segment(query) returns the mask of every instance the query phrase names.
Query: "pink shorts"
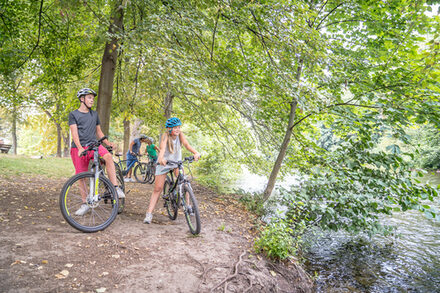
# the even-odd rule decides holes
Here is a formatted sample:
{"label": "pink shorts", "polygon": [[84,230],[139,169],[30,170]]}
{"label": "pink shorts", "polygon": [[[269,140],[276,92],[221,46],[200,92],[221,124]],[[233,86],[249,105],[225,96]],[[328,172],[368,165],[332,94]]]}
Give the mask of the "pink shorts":
{"label": "pink shorts", "polygon": [[[70,151],[72,161],[75,168],[75,174],[88,171],[88,169],[89,161],[93,159],[94,153],[94,151],[91,151],[87,152],[87,155],[80,157],[78,155],[78,148],[71,148],[71,153]],[[101,145],[100,145],[98,149],[98,153],[102,158],[105,154],[109,153],[107,149]]]}

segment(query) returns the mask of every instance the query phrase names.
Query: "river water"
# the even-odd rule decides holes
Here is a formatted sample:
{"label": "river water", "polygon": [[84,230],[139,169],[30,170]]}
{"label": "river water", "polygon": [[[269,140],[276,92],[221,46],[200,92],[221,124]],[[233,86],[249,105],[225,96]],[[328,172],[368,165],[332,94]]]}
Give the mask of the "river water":
{"label": "river water", "polygon": [[[344,233],[316,233],[307,237],[310,247],[304,256],[305,268],[311,276],[315,278],[318,292],[440,292],[440,224],[431,219],[427,219],[422,213],[415,211],[395,213],[391,216],[382,218],[383,223],[395,226],[396,230],[395,236],[376,236],[371,239],[365,236],[352,237]],[[242,190],[257,191],[264,180],[252,178],[240,183]],[[440,184],[440,175],[429,175],[424,178],[434,185]],[[437,209],[440,204],[436,204]]]}

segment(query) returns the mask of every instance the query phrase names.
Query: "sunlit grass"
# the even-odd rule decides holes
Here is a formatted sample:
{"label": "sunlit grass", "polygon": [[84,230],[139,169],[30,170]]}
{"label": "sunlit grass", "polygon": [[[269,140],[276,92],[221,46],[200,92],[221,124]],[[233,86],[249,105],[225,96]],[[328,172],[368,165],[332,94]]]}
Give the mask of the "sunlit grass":
{"label": "sunlit grass", "polygon": [[25,156],[17,156],[2,154],[0,154],[0,175],[3,176],[10,177],[19,175],[40,176],[55,178],[68,178],[74,175],[74,168],[70,158],[65,158],[45,157],[41,159],[36,159]]}

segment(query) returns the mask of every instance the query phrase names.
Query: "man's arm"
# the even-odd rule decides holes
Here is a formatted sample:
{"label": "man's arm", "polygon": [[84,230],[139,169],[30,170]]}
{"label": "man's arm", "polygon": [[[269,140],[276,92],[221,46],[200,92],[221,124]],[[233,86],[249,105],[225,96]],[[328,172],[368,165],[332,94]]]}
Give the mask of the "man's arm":
{"label": "man's arm", "polygon": [[129,148],[129,153],[132,154],[133,152],[132,153],[132,148],[134,144],[134,140],[130,143]]}
{"label": "man's arm", "polygon": [[[96,128],[96,135],[98,139],[100,139],[105,136],[101,129],[100,125],[97,125]],[[104,143],[107,145],[113,147],[111,148],[115,148],[115,147],[114,143],[110,142],[108,139],[104,139],[106,140],[103,140],[103,144]]]}
{"label": "man's arm", "polygon": [[78,133],[77,125],[75,124],[71,124],[70,127],[70,129],[72,137],[73,142],[74,142],[78,149],[78,157],[84,150],[85,149],[81,146]]}

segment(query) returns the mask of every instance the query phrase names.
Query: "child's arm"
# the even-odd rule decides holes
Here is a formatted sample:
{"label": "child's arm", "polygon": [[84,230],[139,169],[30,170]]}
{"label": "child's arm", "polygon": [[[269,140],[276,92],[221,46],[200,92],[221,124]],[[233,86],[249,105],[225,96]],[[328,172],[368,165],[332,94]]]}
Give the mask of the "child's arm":
{"label": "child's arm", "polygon": [[167,161],[163,159],[164,155],[168,136],[165,134],[163,134],[161,138],[160,145],[158,160],[159,164],[163,165],[164,166],[166,165]]}
{"label": "child's arm", "polygon": [[200,158],[200,154],[190,145],[183,133],[180,133],[180,140],[187,150],[194,154],[194,158],[196,161]]}

